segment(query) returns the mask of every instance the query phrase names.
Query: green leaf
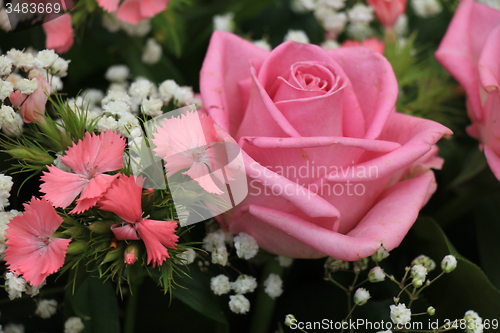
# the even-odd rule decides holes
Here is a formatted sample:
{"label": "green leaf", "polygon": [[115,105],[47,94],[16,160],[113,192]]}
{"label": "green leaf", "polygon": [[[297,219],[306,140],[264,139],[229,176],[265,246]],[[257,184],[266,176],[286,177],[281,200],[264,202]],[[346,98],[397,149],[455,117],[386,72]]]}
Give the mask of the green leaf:
{"label": "green leaf", "polygon": [[500,253],[500,243],[498,240],[500,233],[500,193],[496,193],[484,198],[478,205],[476,211],[476,228],[478,248],[481,262],[485,272],[489,277],[494,285],[498,288],[500,288],[500,267],[499,263]]}
{"label": "green leaf", "polygon": [[482,171],[487,166],[487,162],[483,152],[482,153],[479,149],[475,149],[470,155],[463,169],[460,174],[456,177],[450,185],[452,187],[456,187],[471,179]]}
{"label": "green leaf", "polygon": [[172,294],[184,303],[205,316],[219,323],[224,327],[224,331],[229,332],[228,322],[220,305],[220,298],[213,293],[210,288],[210,283],[211,277],[205,273],[201,272],[197,266],[192,265],[186,273],[190,276],[183,275],[176,278],[176,283],[180,285],[172,289]]}
{"label": "green leaf", "polygon": [[119,314],[119,310],[115,292],[112,284],[109,280],[103,284],[103,280],[89,275],[83,282],[76,291],[75,295],[71,297],[71,290],[69,287],[66,296],[66,301],[71,303],[73,312],[77,315],[81,317],[85,326],[84,333],[120,333]]}
{"label": "green leaf", "polygon": [[438,268],[429,275],[431,279],[440,272],[440,263],[443,257],[452,253],[457,259],[457,268],[452,272],[441,277],[423,292],[426,297],[436,309],[436,315],[441,318],[452,319],[463,318],[464,313],[468,310],[473,309],[484,319],[493,319],[498,317],[498,308],[500,308],[500,292],[492,284],[480,268],[460,255],[453,246],[437,223],[429,218],[420,218],[411,230],[415,243],[411,246],[419,254],[427,255],[436,261]]}

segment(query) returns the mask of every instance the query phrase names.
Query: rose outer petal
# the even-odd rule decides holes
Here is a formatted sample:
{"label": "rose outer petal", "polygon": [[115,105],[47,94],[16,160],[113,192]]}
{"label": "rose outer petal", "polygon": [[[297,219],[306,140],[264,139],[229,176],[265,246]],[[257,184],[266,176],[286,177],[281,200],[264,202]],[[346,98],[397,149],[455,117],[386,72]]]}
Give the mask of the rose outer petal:
{"label": "rose outer petal", "polygon": [[382,245],[389,251],[398,246],[416,219],[420,210],[434,191],[436,186],[432,171],[428,171],[422,175],[416,178],[403,181],[387,189],[373,208],[366,214],[364,219],[352,230],[346,235],[325,229],[296,216],[269,208],[252,205],[243,207],[234,218],[228,229],[234,233],[246,232],[256,238],[259,246],[275,254],[298,258],[308,258],[321,257],[327,255],[343,260],[353,261],[372,255]]}

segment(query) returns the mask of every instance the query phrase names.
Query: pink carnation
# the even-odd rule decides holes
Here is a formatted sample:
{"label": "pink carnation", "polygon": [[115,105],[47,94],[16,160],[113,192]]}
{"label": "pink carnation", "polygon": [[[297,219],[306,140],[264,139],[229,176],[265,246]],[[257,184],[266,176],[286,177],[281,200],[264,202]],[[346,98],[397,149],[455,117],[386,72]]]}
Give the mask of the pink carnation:
{"label": "pink carnation", "polygon": [[162,221],[152,220],[142,217],[143,214],[141,206],[142,186],[145,180],[141,177],[136,179],[132,176],[128,177],[122,174],[118,180],[112,185],[100,201],[99,205],[101,209],[112,212],[119,216],[124,222],[112,226],[112,230],[118,240],[135,240],[142,239],[146,247],[148,258],[148,264],[153,260],[153,267],[157,265],[160,266],[165,259],[170,257],[167,248],[174,248],[179,238],[175,233],[177,225],[177,221]]}
{"label": "pink carnation", "polygon": [[75,144],[66,151],[66,155],[60,158],[63,163],[76,173],[71,173],[63,171],[54,166],[48,166],[49,172],[45,172],[41,179],[44,183],[40,187],[41,192],[45,193],[45,198],[52,202],[55,207],[67,208],[79,194],[81,194],[76,206],[70,213],[81,213],[93,207],[114,181],[119,175],[109,175],[103,173],[117,170],[123,168],[123,154],[125,146],[125,140],[117,133],[110,131],[105,131],[99,135],[91,134],[87,132],[84,139]]}
{"label": "pink carnation", "polygon": [[31,286],[37,286],[43,283],[47,276],[55,272],[63,266],[67,248],[71,240],[52,237],[54,233],[61,224],[63,220],[48,201],[44,199],[36,199],[34,196],[29,204],[24,204],[25,210],[24,214],[16,216],[10,221],[6,235],[8,248],[5,253],[5,259],[10,270],[19,275],[23,275],[26,281],[30,282]]}

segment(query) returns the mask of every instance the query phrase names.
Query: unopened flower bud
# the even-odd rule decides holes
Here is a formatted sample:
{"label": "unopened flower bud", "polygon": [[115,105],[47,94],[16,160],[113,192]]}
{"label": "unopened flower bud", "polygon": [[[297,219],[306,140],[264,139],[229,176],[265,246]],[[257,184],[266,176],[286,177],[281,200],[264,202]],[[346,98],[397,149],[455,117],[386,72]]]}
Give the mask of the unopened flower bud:
{"label": "unopened flower bud", "polygon": [[369,292],[366,289],[362,288],[358,288],[355,293],[354,296],[354,303],[359,306],[364,305],[368,300],[371,297]]}
{"label": "unopened flower bud", "polygon": [[372,260],[378,263],[389,256],[389,252],[382,246],[380,246],[380,247],[372,256]]}
{"label": "unopened flower bud", "polygon": [[385,276],[384,272],[382,268],[378,266],[375,266],[377,267],[372,268],[369,273],[368,276],[369,281],[374,283],[376,282],[380,282],[385,280]]}
{"label": "unopened flower bud", "polygon": [[430,258],[428,256],[422,255],[421,254],[412,261],[412,265],[416,265],[420,264],[426,267],[427,271],[429,272],[435,269],[436,265],[434,261]]}
{"label": "unopened flower bud", "polygon": [[111,227],[113,224],[116,224],[116,221],[96,221],[92,223],[88,226],[89,230],[94,233],[101,234],[111,233],[112,232]]}
{"label": "unopened flower bud", "polygon": [[296,318],[291,314],[287,314],[289,315],[286,315],[285,320],[285,325],[289,327],[296,322]]}
{"label": "unopened flower bud", "polygon": [[412,266],[411,272],[411,276],[413,279],[412,283],[414,287],[419,288],[422,286],[425,281],[427,274],[428,273],[427,268],[420,264],[419,264]]}
{"label": "unopened flower bud", "polygon": [[444,257],[441,263],[441,267],[442,269],[445,273],[449,273],[453,271],[456,267],[457,266],[457,262],[456,258],[452,255],[448,255]]}
{"label": "unopened flower bud", "polygon": [[427,309],[427,313],[431,316],[435,315],[436,310],[435,309],[434,307],[430,306]]}
{"label": "unopened flower bud", "polygon": [[81,253],[84,251],[87,244],[87,242],[83,241],[77,241],[73,240],[69,245],[66,251],[66,254],[69,255],[76,255]]}
{"label": "unopened flower bud", "polygon": [[131,265],[135,263],[137,261],[138,257],[139,249],[138,244],[134,242],[135,243],[130,243],[126,248],[124,254],[124,260],[127,265]]}

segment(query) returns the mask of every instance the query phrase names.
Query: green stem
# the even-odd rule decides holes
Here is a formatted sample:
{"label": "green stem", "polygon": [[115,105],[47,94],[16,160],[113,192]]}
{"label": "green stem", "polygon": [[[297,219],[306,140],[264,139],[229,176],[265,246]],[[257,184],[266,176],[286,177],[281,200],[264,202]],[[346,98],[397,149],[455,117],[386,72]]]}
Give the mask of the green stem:
{"label": "green stem", "polygon": [[[250,333],[258,333],[271,331],[269,328],[274,312],[277,300],[272,298],[266,294],[264,288],[258,288],[257,296],[256,300],[250,328]],[[284,268],[280,266],[273,258],[269,258],[269,259],[264,267],[261,277],[261,282],[268,278],[269,274],[273,273],[279,275],[282,279],[283,277]]]}

